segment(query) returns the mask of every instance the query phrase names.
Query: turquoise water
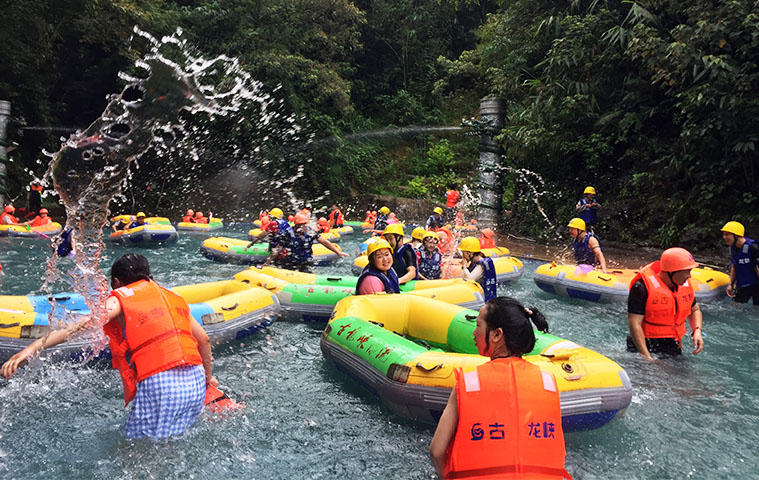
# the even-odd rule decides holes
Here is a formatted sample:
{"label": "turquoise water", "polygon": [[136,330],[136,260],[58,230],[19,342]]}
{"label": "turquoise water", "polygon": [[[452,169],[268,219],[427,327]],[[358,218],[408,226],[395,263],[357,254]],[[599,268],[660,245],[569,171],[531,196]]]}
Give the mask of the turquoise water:
{"label": "turquoise water", "polygon": [[[245,411],[223,418],[207,415],[183,437],[163,443],[125,441],[120,433],[125,417],[118,374],[103,368],[41,363],[23,370],[11,381],[0,381],[0,478],[379,478],[434,478],[426,452],[434,429],[397,416],[349,378],[324,362],[318,345],[323,326],[280,319],[264,333],[215,350],[215,374],[231,397],[246,404]],[[626,317],[624,304],[604,305],[555,297],[539,290],[531,279],[537,263],[527,262],[524,275],[517,284],[501,291],[545,312],[553,333],[608,355],[626,369],[634,385],[633,403],[623,417],[599,430],[566,435],[567,467],[574,478],[754,478],[759,459],[759,389],[753,369],[758,359],[759,310],[725,301],[702,305],[706,346],[703,354],[650,364],[625,351]],[[245,267],[211,262],[198,253],[201,237],[184,236],[176,245],[156,250],[107,246],[103,266],[127,251],[138,251],[149,257],[156,280],[167,286],[226,279]],[[0,257],[4,274],[0,295],[40,293],[49,248],[44,241],[0,239]],[[343,260],[323,272],[349,274],[351,260]],[[245,237],[249,224],[224,229],[223,235]],[[352,254],[356,240],[345,240],[340,246]],[[54,292],[67,290],[66,280],[54,282]],[[74,263],[63,259],[58,266],[65,273]]]}

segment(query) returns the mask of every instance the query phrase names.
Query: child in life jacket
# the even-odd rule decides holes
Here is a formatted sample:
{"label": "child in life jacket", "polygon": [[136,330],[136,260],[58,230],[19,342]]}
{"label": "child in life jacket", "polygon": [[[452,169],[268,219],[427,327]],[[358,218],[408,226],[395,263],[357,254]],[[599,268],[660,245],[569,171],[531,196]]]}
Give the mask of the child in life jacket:
{"label": "child in life jacket", "polygon": [[419,251],[419,273],[422,278],[428,280],[441,279],[441,266],[442,256],[437,247],[439,239],[436,233],[432,231],[426,231],[423,238],[423,246]]}
{"label": "child in life jacket", "polygon": [[32,220],[30,226],[35,227],[44,226],[52,223],[52,219],[48,215],[48,210],[45,208],[41,208],[38,215]]}
{"label": "child in life jacket", "polygon": [[[133,403],[133,408],[126,419],[125,436],[129,438],[147,437],[161,439],[182,433],[195,422],[203,408],[207,386],[217,386],[218,382],[212,375],[212,357],[209,337],[197,321],[191,316],[189,307],[182,297],[158,285],[152,278],[148,261],[143,255],[126,254],[114,262],[111,269],[111,285],[114,289],[106,301],[107,321],[102,327],[109,338],[114,367],[121,373],[125,404]],[[66,341],[69,337],[98,326],[94,318],[88,316],[35,341],[9,359],[0,369],[3,377],[10,378],[32,355]]]}

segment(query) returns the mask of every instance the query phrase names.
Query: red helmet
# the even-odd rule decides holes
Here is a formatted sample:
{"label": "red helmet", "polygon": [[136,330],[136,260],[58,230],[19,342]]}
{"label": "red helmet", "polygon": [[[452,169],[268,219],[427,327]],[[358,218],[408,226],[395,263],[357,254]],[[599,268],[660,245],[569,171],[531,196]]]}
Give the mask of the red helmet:
{"label": "red helmet", "polygon": [[48,210],[45,208],[41,208],[39,212],[41,214],[48,214]]}
{"label": "red helmet", "polygon": [[186,215],[191,216],[195,215],[194,214],[194,211],[192,209],[188,209]]}
{"label": "red helmet", "polygon": [[678,247],[673,247],[664,251],[661,256],[661,271],[668,272],[673,272],[685,270],[690,270],[698,267],[698,263],[696,263],[691,253],[686,250],[686,249]]}
{"label": "red helmet", "polygon": [[292,215],[288,215],[288,220],[289,222],[293,222],[294,220],[294,216]]}
{"label": "red helmet", "polygon": [[327,219],[324,217],[320,217],[318,220],[317,224],[320,225],[326,225],[327,223]]}
{"label": "red helmet", "polygon": [[7,205],[4,210],[6,214],[7,213],[12,213],[15,211],[15,207],[12,205]]}
{"label": "red helmet", "polygon": [[198,218],[202,218],[203,216],[202,212],[201,211],[197,211],[199,212],[196,212],[195,216]]}
{"label": "red helmet", "polygon": [[304,214],[299,213],[295,215],[293,219],[293,223],[297,225],[309,223],[307,222],[309,221],[308,217]]}

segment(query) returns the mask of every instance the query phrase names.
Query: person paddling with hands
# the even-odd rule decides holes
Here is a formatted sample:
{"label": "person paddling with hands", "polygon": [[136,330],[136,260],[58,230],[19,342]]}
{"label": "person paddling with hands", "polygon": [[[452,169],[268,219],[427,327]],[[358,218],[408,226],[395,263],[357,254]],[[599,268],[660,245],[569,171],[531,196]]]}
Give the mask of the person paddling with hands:
{"label": "person paddling with hands", "polygon": [[[161,439],[180,434],[193,424],[202,411],[207,388],[216,387],[219,383],[212,375],[212,357],[209,337],[197,321],[191,317],[189,306],[183,298],[157,284],[152,278],[148,261],[143,255],[126,254],[114,262],[111,269],[111,285],[114,289],[106,301],[107,321],[102,327],[108,338],[113,360],[113,367],[119,370],[122,380],[125,404],[132,402],[133,406],[127,418],[124,434],[129,438],[147,437]],[[90,315],[80,320],[35,341],[9,359],[0,369],[1,376],[9,378],[34,355],[47,348],[51,348],[82,332],[92,328],[96,322]]]}

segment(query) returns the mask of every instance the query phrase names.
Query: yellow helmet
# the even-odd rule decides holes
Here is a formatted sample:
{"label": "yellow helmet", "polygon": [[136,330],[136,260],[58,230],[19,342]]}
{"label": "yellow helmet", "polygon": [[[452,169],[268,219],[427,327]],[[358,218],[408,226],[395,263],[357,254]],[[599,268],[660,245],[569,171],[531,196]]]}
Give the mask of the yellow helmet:
{"label": "yellow helmet", "polygon": [[146,217],[146,214],[143,212],[138,212],[136,216],[137,217]]}
{"label": "yellow helmet", "polygon": [[571,219],[567,226],[571,228],[575,228],[581,230],[586,230],[586,224],[584,220],[580,218],[575,218]]}
{"label": "yellow helmet", "polygon": [[277,208],[276,207],[269,210],[269,214],[270,216],[278,219],[282,219],[284,215],[282,210],[279,208]]}
{"label": "yellow helmet", "polygon": [[744,226],[740,223],[736,221],[729,221],[722,227],[721,231],[731,233],[737,236],[744,236],[745,232]]}
{"label": "yellow helmet", "polygon": [[584,194],[591,194],[595,195],[596,194],[596,190],[591,186],[587,186],[584,191]]}
{"label": "yellow helmet", "polygon": [[394,234],[402,236],[404,235],[403,229],[400,224],[394,223],[396,224],[389,224],[384,230],[382,234],[383,236],[387,234]]}
{"label": "yellow helmet", "polygon": [[481,252],[480,242],[477,238],[469,236],[471,237],[466,237],[462,239],[459,248],[462,251],[466,251],[474,253],[478,253]]}
{"label": "yellow helmet", "polygon": [[423,239],[432,238],[433,238],[439,241],[439,236],[433,231],[426,231],[424,235]]}
{"label": "yellow helmet", "polygon": [[381,214],[386,215],[390,213],[390,209],[386,206],[382,206],[384,207],[381,207],[379,211],[380,211]]}
{"label": "yellow helmet", "polygon": [[392,248],[386,239],[379,239],[369,244],[366,251],[368,256],[376,251],[384,248],[389,249],[392,253]]}
{"label": "yellow helmet", "polygon": [[426,229],[423,227],[418,227],[414,228],[410,236],[414,239],[423,240],[425,236]]}
{"label": "yellow helmet", "polygon": [[441,215],[443,214],[443,209],[440,207],[435,207],[433,210],[433,212]]}

